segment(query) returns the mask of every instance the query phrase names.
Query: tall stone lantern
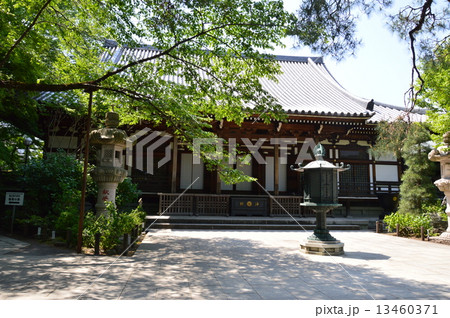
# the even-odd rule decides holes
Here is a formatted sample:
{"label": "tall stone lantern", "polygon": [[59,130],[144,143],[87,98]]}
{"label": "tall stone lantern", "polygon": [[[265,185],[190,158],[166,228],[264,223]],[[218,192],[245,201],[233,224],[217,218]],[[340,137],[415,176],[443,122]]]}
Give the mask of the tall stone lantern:
{"label": "tall stone lantern", "polygon": [[102,214],[106,214],[106,201],[115,203],[116,191],[118,184],[122,182],[127,175],[127,171],[123,167],[124,160],[123,153],[123,149],[125,148],[127,135],[125,131],[117,128],[119,123],[119,115],[114,112],[107,112],[105,123],[106,127],[91,132],[90,137],[90,142],[97,150],[97,165],[91,173],[92,178],[98,184],[98,197],[96,205],[97,216]]}
{"label": "tall stone lantern", "polygon": [[[446,207],[445,211],[450,220],[450,130],[443,135],[444,146],[434,149],[428,154],[428,158],[432,161],[436,161],[440,162],[440,166],[441,178],[433,183],[445,194]],[[444,239],[450,239],[450,224],[445,231],[439,236]]]}
{"label": "tall stone lantern", "polygon": [[301,243],[301,250],[308,254],[331,255],[340,255],[344,253],[344,244],[330,235],[326,225],[326,214],[334,208],[341,206],[338,202],[338,191],[337,182],[338,172],[348,170],[349,166],[344,167],[342,162],[340,166],[336,166],[322,159],[326,149],[319,143],[314,149],[314,153],[316,160],[303,167],[299,166],[299,168],[291,167],[293,170],[304,173],[304,202],[299,205],[312,208],[316,215],[316,226],[312,235],[308,237],[304,243]]}

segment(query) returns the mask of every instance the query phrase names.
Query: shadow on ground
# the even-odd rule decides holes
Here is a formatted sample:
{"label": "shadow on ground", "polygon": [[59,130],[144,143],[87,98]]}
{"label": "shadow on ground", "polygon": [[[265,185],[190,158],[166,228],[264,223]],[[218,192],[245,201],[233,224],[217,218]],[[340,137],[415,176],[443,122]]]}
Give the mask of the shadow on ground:
{"label": "shadow on ground", "polygon": [[344,257],[349,258],[365,260],[386,260],[390,258],[389,256],[382,254],[377,253],[359,252],[346,252],[344,256]]}
{"label": "shadow on ground", "polygon": [[[449,299],[448,286],[440,284],[426,284],[419,280],[408,280],[395,278],[365,265],[343,267],[333,261],[315,262],[299,252],[297,247],[279,248],[272,247],[255,240],[220,237],[209,239],[167,235],[151,235],[144,240],[134,256],[119,258],[104,256],[96,257],[76,254],[70,251],[34,245],[19,251],[0,256],[0,299],[195,299],[362,299]],[[372,262],[387,260],[388,256],[381,254],[358,252],[348,252],[345,257],[365,260]]]}

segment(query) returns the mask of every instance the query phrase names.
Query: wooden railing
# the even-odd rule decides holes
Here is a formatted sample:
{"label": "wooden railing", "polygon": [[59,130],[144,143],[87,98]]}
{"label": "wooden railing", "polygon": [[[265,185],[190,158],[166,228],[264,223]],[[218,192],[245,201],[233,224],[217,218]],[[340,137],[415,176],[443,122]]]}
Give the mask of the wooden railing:
{"label": "wooden railing", "polygon": [[159,193],[159,214],[172,215],[191,215],[193,212],[193,195],[182,195],[174,193]]}
{"label": "wooden railing", "polygon": [[338,183],[338,190],[339,196],[355,196],[374,195],[388,193],[390,194],[399,192],[400,182],[385,182],[381,182],[371,183],[364,182],[360,182],[344,183],[345,184]]}
{"label": "wooden railing", "polygon": [[210,215],[223,216],[227,216],[229,212],[229,205],[230,195],[215,195],[211,194],[207,195],[202,195],[196,194],[198,195],[194,195],[195,210],[197,214],[202,215]]}
{"label": "wooden railing", "polygon": [[377,183],[373,183],[374,194],[387,193],[391,194],[394,193],[399,193],[400,189],[400,182],[375,182]]}
{"label": "wooden railing", "polygon": [[[185,194],[181,195],[177,193],[159,193],[159,214],[170,215],[194,215],[217,216],[227,216],[231,215],[230,206],[232,196],[228,195],[202,194]],[[268,209],[266,213],[267,216],[310,216],[314,213],[300,206],[303,197],[297,196],[261,196],[269,199]],[[259,196],[253,196],[256,198]]]}
{"label": "wooden railing", "polygon": [[[228,195],[200,194],[186,193],[182,195],[178,193],[159,193],[159,214],[170,215],[194,215],[217,216],[227,216],[232,215],[231,199],[239,196]],[[314,212],[310,209],[301,206],[302,196],[265,196],[249,195],[244,197],[264,198],[268,198],[268,206],[265,215],[274,217],[279,216],[315,216]],[[340,185],[339,192],[340,197],[350,196],[354,197],[363,196],[373,196],[384,193],[398,193],[400,183],[396,182],[378,182],[376,183],[357,183]]]}
{"label": "wooden railing", "polygon": [[270,216],[289,216],[289,214],[293,216],[301,216],[301,208],[300,204],[302,201],[302,197],[298,196],[272,196],[270,199],[270,213],[269,211]]}
{"label": "wooden railing", "polygon": [[199,194],[183,194],[183,195],[176,193],[159,193],[159,214],[170,215],[206,215],[227,216],[229,209],[229,195]]}

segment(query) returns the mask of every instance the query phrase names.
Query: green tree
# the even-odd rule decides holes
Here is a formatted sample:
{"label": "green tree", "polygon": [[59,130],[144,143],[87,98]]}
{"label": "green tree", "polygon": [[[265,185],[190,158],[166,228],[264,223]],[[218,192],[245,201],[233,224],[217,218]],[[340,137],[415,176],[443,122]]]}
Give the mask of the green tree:
{"label": "green tree", "polygon": [[425,82],[423,87],[419,95],[418,105],[428,110],[427,115],[427,122],[433,133],[432,138],[436,143],[442,142],[442,137],[445,132],[450,131],[450,41],[448,38],[444,43],[436,48],[434,52],[423,59],[421,63],[422,76]]}
{"label": "green tree", "polygon": [[[88,1],[70,3],[60,0],[46,0],[38,3],[34,1],[1,1],[0,34],[4,40],[0,45],[0,82],[2,115],[7,106],[6,101],[18,92],[22,95],[31,96],[20,91],[48,91],[57,92],[74,90],[78,94],[84,90],[99,90],[98,105],[114,106],[116,110],[124,114],[124,121],[135,122],[141,119],[165,121],[189,136],[194,135],[208,122],[206,113],[240,122],[244,119],[247,104],[253,101],[257,112],[266,114],[267,118],[280,110],[278,104],[261,88],[258,79],[277,72],[277,64],[261,52],[280,44],[285,32],[285,26],[292,17],[283,11],[283,1],[261,1],[239,0],[215,1],[194,0],[154,1],[118,0],[106,2]],[[107,51],[104,46],[104,39],[114,39],[121,46],[138,46],[142,43],[152,45],[160,50],[156,55],[141,59],[131,57],[118,63],[112,59],[99,61],[99,57]],[[184,79],[186,85],[178,85],[166,77],[176,75]],[[27,110],[36,108],[36,104],[15,105],[16,112],[22,106]],[[207,79],[201,77],[199,71],[208,73]]]}
{"label": "green tree", "polygon": [[[155,0],[149,1],[127,0],[114,0],[103,2],[92,0],[69,2],[61,0],[21,1],[1,0],[0,5],[0,35],[3,39],[0,45],[0,120],[37,134],[39,106],[33,98],[40,92],[64,92],[63,98],[54,93],[55,101],[74,113],[86,114],[87,92],[95,91],[93,113],[103,119],[103,112],[112,108],[121,115],[122,123],[132,124],[144,119],[157,124],[164,122],[172,132],[189,142],[196,137],[213,137],[207,130],[212,124],[211,113],[218,119],[225,119],[239,123],[251,113],[259,113],[267,122],[272,118],[284,119],[279,103],[263,89],[259,81],[262,77],[272,78],[279,70],[277,63],[265,53],[280,44],[294,17],[283,10],[283,2],[279,0],[232,0],[218,1],[196,0]],[[148,57],[128,56],[119,61],[112,58],[110,48],[105,47],[105,39],[112,39],[118,43],[117,51],[123,46],[138,47],[143,44],[157,48],[158,52]],[[84,107],[72,106],[75,99]],[[174,78],[183,79],[181,85]]]}
{"label": "green tree", "polygon": [[[16,169],[21,161],[23,162],[23,158],[19,154],[19,148],[25,149],[22,135],[15,127],[9,124],[4,123],[0,125],[0,170],[12,170]],[[22,145],[22,147],[19,146]]]}
{"label": "green tree", "polygon": [[402,157],[404,158],[407,169],[401,179],[402,183],[400,187],[400,200],[398,210],[399,213],[410,213],[419,214],[423,212],[422,209],[423,204],[432,204],[436,198],[436,189],[432,182],[431,178],[434,172],[434,163],[428,159],[428,154],[431,149],[428,143],[431,137],[429,131],[425,127],[418,123],[413,123],[407,131],[408,136],[404,140],[402,151]]}
{"label": "green tree", "polygon": [[428,143],[431,137],[428,129],[422,123],[410,123],[402,119],[399,119],[393,122],[382,122],[377,126],[378,134],[377,141],[372,150],[375,156],[386,153],[395,154],[397,158],[403,159],[407,168],[401,178],[402,183],[400,187],[400,200],[398,210],[399,213],[409,213],[420,214],[422,211],[423,204],[435,202],[436,191],[431,178],[434,172],[434,164],[428,158],[428,154],[431,149]]}
{"label": "green tree", "polygon": [[432,139],[439,144],[442,140],[442,135],[450,129],[450,75],[449,40],[445,39],[432,53],[425,56],[420,62],[420,70],[423,81],[417,83],[418,98],[417,102],[419,106],[428,109],[426,122],[422,124],[418,123],[411,123],[406,120],[401,119],[391,123],[383,122],[378,125],[378,136],[376,145],[373,149],[375,153],[392,153],[404,160],[407,169],[403,175],[400,193],[399,213],[420,213],[435,201],[436,188],[430,180],[434,173],[435,165],[426,157],[430,150],[428,142]]}
{"label": "green tree", "polygon": [[76,211],[79,204],[81,177],[82,167],[74,158],[62,152],[58,153],[50,153],[44,159],[31,160],[28,165],[22,166],[19,171],[22,178],[22,183],[26,186],[27,198],[25,202],[25,206],[27,214],[22,217],[26,219],[32,215],[45,219],[46,226],[52,228],[55,221],[63,211],[72,210]]}
{"label": "green tree", "polygon": [[[74,239],[77,232],[81,192],[80,192],[82,177],[82,163],[69,154],[62,152],[50,153],[44,158],[40,158],[31,160],[28,165],[22,165],[19,170],[21,184],[24,184],[27,198],[24,204],[26,213],[17,217],[29,223],[34,223],[38,222],[40,224],[34,224],[50,230],[55,230],[60,234],[65,234],[67,229],[71,229]],[[139,192],[136,185],[129,179],[126,180],[120,184],[117,190],[117,204],[120,210],[129,209],[134,209],[138,204]],[[88,178],[87,196],[88,201],[93,208],[97,200],[97,186],[92,178]]]}

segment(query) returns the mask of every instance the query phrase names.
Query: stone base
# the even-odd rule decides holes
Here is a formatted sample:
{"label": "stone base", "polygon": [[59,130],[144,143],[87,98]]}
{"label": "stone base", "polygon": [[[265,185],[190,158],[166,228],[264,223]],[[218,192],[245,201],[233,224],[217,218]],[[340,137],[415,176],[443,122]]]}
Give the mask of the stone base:
{"label": "stone base", "polygon": [[301,250],[303,252],[306,254],[312,254],[328,256],[335,256],[344,254],[344,244],[337,240],[333,241],[323,241],[311,240],[307,240],[300,244]]}
{"label": "stone base", "polygon": [[449,240],[450,240],[450,232],[446,231],[447,232],[443,232],[439,237],[440,239]]}

